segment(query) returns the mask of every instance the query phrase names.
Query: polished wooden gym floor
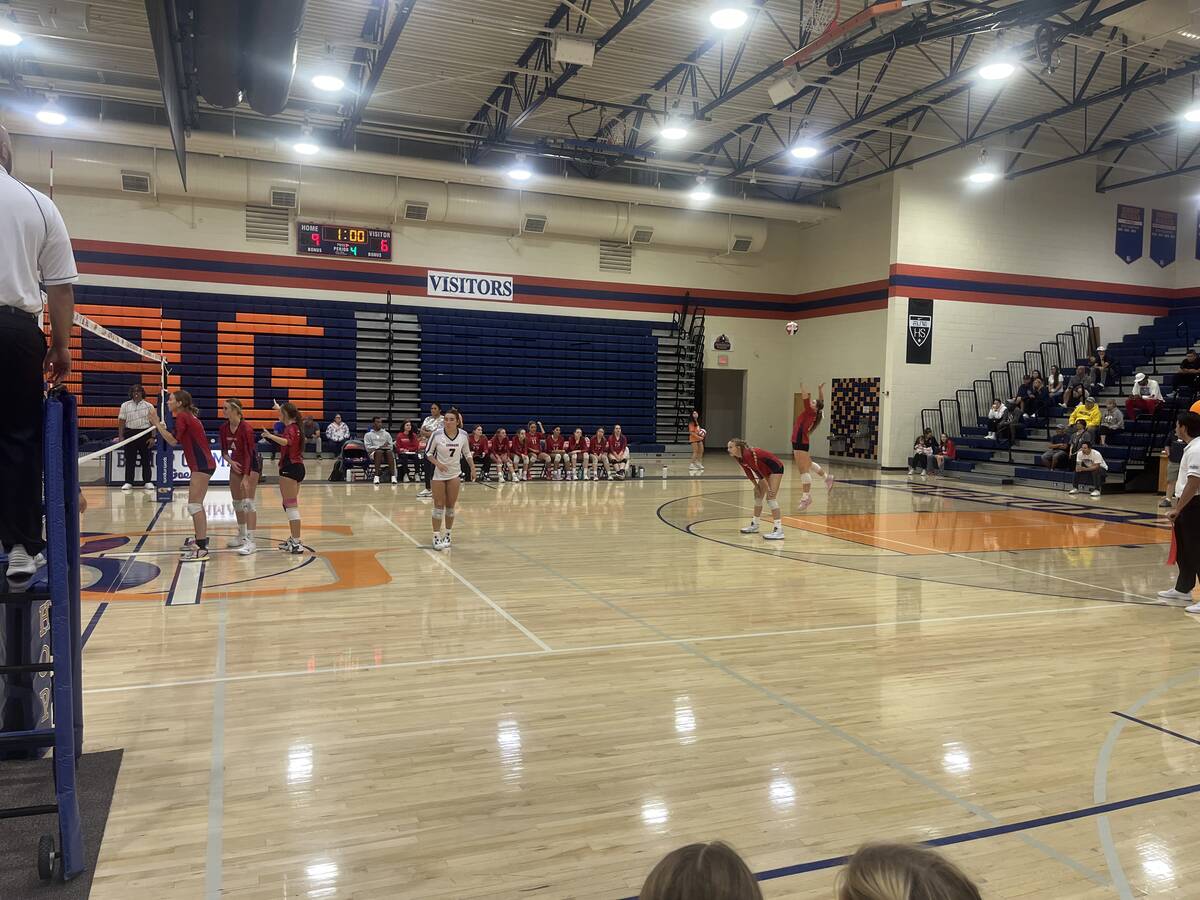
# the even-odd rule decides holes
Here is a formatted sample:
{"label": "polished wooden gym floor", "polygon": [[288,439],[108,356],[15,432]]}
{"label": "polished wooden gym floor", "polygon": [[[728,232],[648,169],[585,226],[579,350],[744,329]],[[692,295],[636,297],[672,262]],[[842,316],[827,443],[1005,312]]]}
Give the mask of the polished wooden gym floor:
{"label": "polished wooden gym floor", "polygon": [[[88,487],[84,658],[87,749],[125,749],[92,894],[94,900],[252,898],[630,898],[658,857],[682,843],[718,838],[731,842],[760,873],[767,898],[831,898],[839,858],[867,839],[939,840],[991,898],[1200,897],[1200,834],[1195,826],[1200,770],[1200,619],[1153,600],[1170,583],[1165,530],[1150,495],[1090,497],[1026,488],[992,488],[834,467],[841,480],[829,496],[818,482],[812,509],[797,514],[798,478],[784,478],[787,541],[775,545],[742,533],[753,495],[729,460],[710,454],[704,478],[687,478],[685,462],[672,462],[668,480],[648,461],[645,481],[466,486],[452,552],[430,551],[429,508],[413,487],[328,484],[313,463],[301,497],[308,554],[293,558],[268,549],[246,559],[227,551],[181,569],[172,551],[190,531],[182,495],[163,508],[143,494]],[[287,533],[275,486],[260,490],[261,534],[273,544]],[[235,530],[228,493],[214,487],[207,502],[216,548]]]}

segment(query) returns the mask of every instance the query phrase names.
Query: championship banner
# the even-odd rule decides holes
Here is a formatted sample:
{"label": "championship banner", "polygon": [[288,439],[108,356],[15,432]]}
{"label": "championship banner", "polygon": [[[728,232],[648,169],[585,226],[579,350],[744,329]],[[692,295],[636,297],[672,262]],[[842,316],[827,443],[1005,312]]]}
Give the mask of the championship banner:
{"label": "championship banner", "polygon": [[909,298],[908,305],[906,343],[906,363],[931,365],[933,330],[933,300]]}
{"label": "championship banner", "polygon": [[1145,208],[1122,204],[1117,204],[1115,252],[1125,263],[1129,264],[1141,258],[1143,254],[1144,220]]}
{"label": "championship banner", "polygon": [[1172,211],[1153,209],[1151,214],[1150,235],[1150,259],[1161,267],[1165,267],[1175,262],[1177,250],[1178,216],[1176,212]]}

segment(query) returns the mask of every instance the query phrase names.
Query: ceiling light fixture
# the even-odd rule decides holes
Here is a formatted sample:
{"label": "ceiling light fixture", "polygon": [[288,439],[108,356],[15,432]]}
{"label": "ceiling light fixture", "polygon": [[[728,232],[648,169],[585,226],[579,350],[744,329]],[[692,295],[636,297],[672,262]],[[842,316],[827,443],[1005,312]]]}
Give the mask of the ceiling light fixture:
{"label": "ceiling light fixture", "polygon": [[345,82],[343,78],[336,74],[330,71],[324,71],[312,77],[311,82],[313,86],[319,90],[326,92],[337,92],[343,90],[345,86]]}
{"label": "ceiling light fixture", "polygon": [[18,45],[22,42],[22,36],[8,26],[0,25],[0,47],[14,47]]}
{"label": "ceiling light fixture", "polygon": [[38,121],[46,125],[55,126],[59,126],[64,125],[67,121],[67,116],[63,114],[56,104],[56,97],[53,95],[48,95],[46,101],[46,105],[35,114]]}
{"label": "ceiling light fixture", "polygon": [[697,184],[693,189],[690,194],[691,199],[696,202],[705,202],[711,199],[713,195],[712,190],[708,187],[705,176],[701,175],[696,177]]}
{"label": "ceiling light fixture", "polygon": [[297,153],[304,156],[311,156],[317,154],[320,150],[320,146],[314,141],[311,125],[303,126],[300,139],[293,146],[293,150]]}
{"label": "ceiling light fixture", "polygon": [[814,142],[807,140],[802,140],[790,148],[790,154],[795,158],[799,160],[805,160],[814,158],[820,154],[820,149]]}
{"label": "ceiling light fixture", "polygon": [[748,21],[748,14],[745,9],[739,6],[724,5],[714,10],[709,17],[711,25],[720,30],[733,30],[741,27]]}
{"label": "ceiling light fixture", "polygon": [[994,168],[989,165],[987,149],[982,148],[979,155],[978,167],[968,175],[968,179],[971,183],[983,185],[991,183],[996,180],[998,176]]}
{"label": "ceiling light fixture", "polygon": [[524,155],[518,155],[512,167],[507,171],[507,175],[511,180],[519,182],[525,182],[530,180],[533,176],[533,172],[526,163]]}
{"label": "ceiling light fixture", "polygon": [[659,134],[661,138],[671,141],[682,140],[688,136],[689,130],[682,119],[674,118],[670,118],[660,130]]}
{"label": "ceiling light fixture", "polygon": [[1195,104],[1183,113],[1183,118],[1190,123],[1200,123],[1200,104]]}
{"label": "ceiling light fixture", "polygon": [[990,81],[995,81],[1007,79],[1015,73],[1017,67],[1010,61],[1003,58],[998,58],[982,64],[978,70],[979,78]]}

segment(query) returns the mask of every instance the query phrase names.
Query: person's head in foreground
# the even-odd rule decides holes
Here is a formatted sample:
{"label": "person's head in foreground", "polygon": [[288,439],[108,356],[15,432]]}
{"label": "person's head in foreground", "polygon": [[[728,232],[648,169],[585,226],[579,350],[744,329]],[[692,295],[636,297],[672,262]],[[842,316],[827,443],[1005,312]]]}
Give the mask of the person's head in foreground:
{"label": "person's head in foreground", "polygon": [[657,864],[647,878],[639,894],[639,900],[762,900],[762,895],[755,877],[746,864],[730,846],[718,841],[686,845],[672,851]]}
{"label": "person's head in foreground", "polygon": [[888,843],[866,844],[857,850],[839,875],[836,900],[982,900],[980,892],[964,873],[936,851],[919,845]]}

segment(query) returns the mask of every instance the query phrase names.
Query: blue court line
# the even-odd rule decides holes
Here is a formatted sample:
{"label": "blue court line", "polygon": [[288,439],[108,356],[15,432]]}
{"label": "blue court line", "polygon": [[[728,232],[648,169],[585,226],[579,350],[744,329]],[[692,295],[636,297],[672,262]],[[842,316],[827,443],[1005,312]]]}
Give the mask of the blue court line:
{"label": "blue court line", "polygon": [[1113,715],[1158,731],[1191,743],[1200,746],[1200,740],[1174,731],[1128,714],[1117,711],[1112,711]]}
{"label": "blue court line", "polygon": [[[1200,793],[1200,783],[1182,787],[1051,815],[941,837],[922,842],[925,847],[943,847],[1040,828],[1091,817],[1193,794]],[[843,866],[851,857],[843,855],[778,868],[755,873],[755,877],[760,882]],[[639,900],[636,896],[624,900]]]}
{"label": "blue court line", "polygon": [[97,609],[93,614],[81,637],[81,647],[86,647],[89,638],[98,624],[100,619],[107,608],[109,604],[106,602],[101,602]]}
{"label": "blue court line", "polygon": [[[81,649],[86,646],[87,642],[109,605],[107,602],[102,602],[94,613],[82,635],[81,642]],[[141,550],[157,523],[162,513],[168,504],[160,503],[156,512],[134,548],[135,553]],[[113,584],[120,585],[125,570],[135,557],[130,556],[130,562],[125,565]]]}

